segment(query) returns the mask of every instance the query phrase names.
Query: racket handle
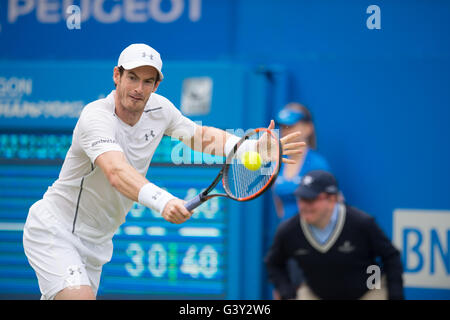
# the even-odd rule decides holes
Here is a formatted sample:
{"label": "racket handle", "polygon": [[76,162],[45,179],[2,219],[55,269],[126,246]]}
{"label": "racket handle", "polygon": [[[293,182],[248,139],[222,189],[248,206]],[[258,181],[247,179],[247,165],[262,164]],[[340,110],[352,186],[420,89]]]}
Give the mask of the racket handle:
{"label": "racket handle", "polygon": [[186,209],[190,211],[196,208],[200,205],[206,200],[202,199],[201,194],[198,194],[197,196],[190,200],[185,204]]}

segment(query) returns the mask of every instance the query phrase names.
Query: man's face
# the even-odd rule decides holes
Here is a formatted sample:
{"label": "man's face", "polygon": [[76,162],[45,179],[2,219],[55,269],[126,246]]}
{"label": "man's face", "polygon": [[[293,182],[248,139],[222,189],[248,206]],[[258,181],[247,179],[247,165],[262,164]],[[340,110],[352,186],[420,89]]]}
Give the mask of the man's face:
{"label": "man's face", "polygon": [[161,81],[156,82],[158,77],[158,73],[156,69],[150,66],[143,66],[128,70],[124,70],[123,74],[120,76],[119,68],[115,66],[113,78],[116,85],[116,94],[121,105],[120,107],[129,112],[142,112],[152,92],[155,92],[160,82]]}
{"label": "man's face", "polygon": [[334,196],[329,195],[325,193],[320,193],[316,198],[312,199],[307,199],[301,198],[297,199],[297,203],[300,209],[300,214],[303,219],[309,224],[314,225],[320,225],[323,221],[329,217],[329,213],[333,210],[335,203]]}

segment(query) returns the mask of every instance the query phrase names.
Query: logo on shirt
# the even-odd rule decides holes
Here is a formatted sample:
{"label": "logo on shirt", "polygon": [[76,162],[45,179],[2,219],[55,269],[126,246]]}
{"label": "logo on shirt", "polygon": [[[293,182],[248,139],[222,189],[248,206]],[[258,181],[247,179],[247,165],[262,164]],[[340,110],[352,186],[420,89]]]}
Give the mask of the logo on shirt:
{"label": "logo on shirt", "polygon": [[339,248],[338,246],[338,251],[342,252],[343,253],[351,253],[356,248],[349,242],[351,241],[345,241]]}
{"label": "logo on shirt", "polygon": [[113,139],[100,139],[96,141],[91,144],[91,147],[93,147],[97,145],[97,144],[104,143],[111,143],[115,144],[117,142]]}
{"label": "logo on shirt", "polygon": [[150,130],[150,134],[145,134],[145,140],[147,141],[149,140],[149,136],[150,137],[154,138],[155,136],[155,134],[153,130]]}
{"label": "logo on shirt", "polygon": [[294,252],[294,255],[305,255],[309,253],[310,252],[306,249],[302,248],[299,249]]}

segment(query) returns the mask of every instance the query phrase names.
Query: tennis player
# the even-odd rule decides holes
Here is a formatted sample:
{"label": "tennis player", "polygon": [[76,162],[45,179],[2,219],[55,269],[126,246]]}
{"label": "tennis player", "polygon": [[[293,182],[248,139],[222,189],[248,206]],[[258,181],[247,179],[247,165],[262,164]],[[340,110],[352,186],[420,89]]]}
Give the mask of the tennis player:
{"label": "tennis player", "polygon": [[[31,206],[24,229],[23,242],[25,253],[36,274],[43,299],[96,299],[103,264],[111,260],[113,249],[112,238],[118,228],[122,224],[133,203],[137,202],[160,213],[165,220],[178,224],[185,222],[193,214],[184,207],[185,201],[177,198],[145,178],[153,155],[164,134],[175,137],[196,151],[212,150],[219,156],[227,154],[239,138],[220,129],[198,125],[184,116],[169,100],[155,92],[163,79],[162,61],[158,52],[146,44],[132,44],[123,50],[113,71],[113,78],[116,88],[106,98],[95,101],[85,106],[74,129],[72,144],[68,151],[58,179],[48,189],[43,198]],[[297,132],[281,140],[284,155],[302,153],[304,144],[289,142],[297,137]],[[284,158],[284,162],[295,163],[292,159]],[[269,129],[274,129],[274,122],[270,121]]]}

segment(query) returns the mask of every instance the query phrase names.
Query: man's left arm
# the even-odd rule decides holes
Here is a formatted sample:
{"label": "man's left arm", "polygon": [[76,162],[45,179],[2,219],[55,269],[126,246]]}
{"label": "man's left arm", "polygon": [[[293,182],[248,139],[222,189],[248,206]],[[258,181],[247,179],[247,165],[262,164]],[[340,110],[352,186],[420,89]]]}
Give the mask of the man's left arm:
{"label": "man's left arm", "polygon": [[181,141],[193,150],[195,151],[202,152],[217,156],[225,156],[225,152],[224,150],[226,142],[233,135],[223,130],[217,128],[205,126],[196,126],[195,133],[192,137],[188,138],[188,139],[181,137]]}
{"label": "man's left arm", "polygon": [[388,290],[388,299],[393,300],[400,300],[404,299],[403,286],[403,281],[402,277],[403,271],[399,250],[395,248],[389,239],[375,221],[375,220],[372,216],[368,225],[368,232],[373,250],[375,255],[381,257],[382,262],[386,273]]}
{"label": "man's left arm", "polygon": [[[188,138],[184,138],[183,136],[179,136],[180,140],[193,150],[217,156],[226,156],[226,150],[231,149],[240,138],[226,131],[214,127],[202,126],[196,126],[195,133],[194,135]],[[305,142],[294,142],[297,137],[302,134],[299,132],[294,132],[280,139],[282,149],[282,153],[284,156],[303,153]],[[283,158],[283,163],[295,163],[294,160],[287,158]],[[268,129],[273,130],[275,125],[273,119],[269,125]]]}

